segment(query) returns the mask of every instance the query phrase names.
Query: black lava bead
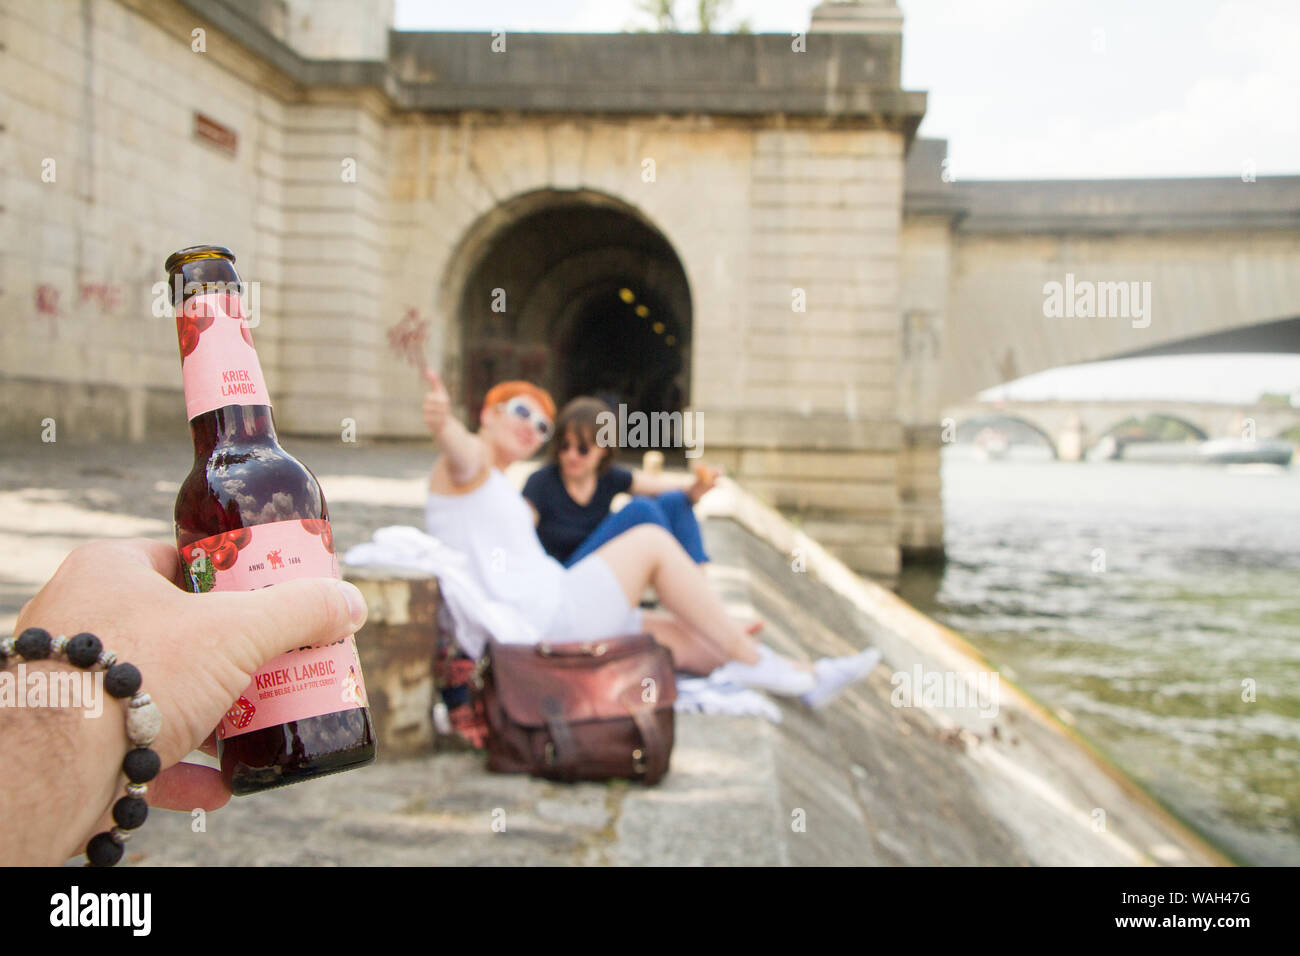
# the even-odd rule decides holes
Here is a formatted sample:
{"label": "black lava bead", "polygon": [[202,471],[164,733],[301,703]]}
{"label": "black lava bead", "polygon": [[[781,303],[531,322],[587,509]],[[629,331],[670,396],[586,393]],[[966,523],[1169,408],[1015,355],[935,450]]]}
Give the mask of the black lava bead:
{"label": "black lava bead", "polygon": [[129,697],[139,689],[143,677],[134,665],[127,663],[117,663],[106,672],[104,683],[104,687],[111,696],[119,699]]}
{"label": "black lava bead", "polygon": [[112,811],[114,820],[121,829],[135,829],[142,825],[147,817],[148,808],[146,801],[140,797],[128,795],[119,799],[114,805]]}
{"label": "black lava bead", "polygon": [[69,661],[77,666],[85,668],[93,666],[97,661],[102,651],[102,642],[93,634],[85,632],[76,635],[69,639],[65,646],[65,652]]}
{"label": "black lava bead", "polygon": [[102,832],[93,837],[88,843],[86,854],[91,866],[103,867],[114,866],[121,858],[125,848],[116,842],[108,832]]}
{"label": "black lava bead", "polygon": [[133,748],[127,752],[123,762],[123,772],[132,783],[144,783],[150,781],[160,772],[161,764],[159,755],[150,748]]}
{"label": "black lava bead", "polygon": [[33,627],[25,630],[18,636],[15,646],[16,652],[24,658],[30,660],[47,658],[50,652],[51,636],[45,629]]}

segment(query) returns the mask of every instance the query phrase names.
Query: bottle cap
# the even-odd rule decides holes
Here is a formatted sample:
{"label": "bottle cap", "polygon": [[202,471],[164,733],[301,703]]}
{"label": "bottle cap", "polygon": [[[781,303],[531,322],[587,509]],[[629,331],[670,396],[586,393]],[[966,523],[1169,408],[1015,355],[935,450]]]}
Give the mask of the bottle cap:
{"label": "bottle cap", "polygon": [[224,258],[234,262],[236,257],[228,248],[216,245],[196,245],[180,249],[173,253],[165,261],[165,271],[170,274],[176,268],[186,262],[204,258]]}

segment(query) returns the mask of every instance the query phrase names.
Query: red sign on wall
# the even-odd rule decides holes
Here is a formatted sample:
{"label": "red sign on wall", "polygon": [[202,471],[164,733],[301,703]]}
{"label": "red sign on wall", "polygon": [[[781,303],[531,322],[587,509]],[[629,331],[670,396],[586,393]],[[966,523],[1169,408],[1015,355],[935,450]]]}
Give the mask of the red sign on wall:
{"label": "red sign on wall", "polygon": [[194,138],[214,146],[232,156],[236,154],[238,138],[236,132],[232,129],[197,111],[193,114],[194,120]]}

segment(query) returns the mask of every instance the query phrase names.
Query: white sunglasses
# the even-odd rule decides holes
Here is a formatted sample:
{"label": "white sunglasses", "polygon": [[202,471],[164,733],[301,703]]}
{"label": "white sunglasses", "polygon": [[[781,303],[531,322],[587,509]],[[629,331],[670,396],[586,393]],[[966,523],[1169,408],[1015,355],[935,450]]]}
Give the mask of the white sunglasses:
{"label": "white sunglasses", "polygon": [[526,401],[518,398],[502,403],[503,407],[513,415],[524,420],[530,420],[540,436],[543,440],[549,437],[553,426],[551,422],[541,411],[536,409]]}

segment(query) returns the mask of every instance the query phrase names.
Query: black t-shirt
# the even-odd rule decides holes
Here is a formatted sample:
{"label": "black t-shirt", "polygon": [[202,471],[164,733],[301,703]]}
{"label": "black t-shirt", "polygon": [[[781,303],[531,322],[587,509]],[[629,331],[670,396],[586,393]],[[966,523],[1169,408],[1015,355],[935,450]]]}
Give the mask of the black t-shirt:
{"label": "black t-shirt", "polygon": [[557,464],[549,464],[535,471],[527,480],[522,493],[539,513],[538,536],[545,550],[559,561],[564,563],[609,513],[611,501],[616,494],[627,491],[632,483],[632,471],[615,465],[597,479],[596,487],[589,503],[583,507],[574,501],[565,488]]}

